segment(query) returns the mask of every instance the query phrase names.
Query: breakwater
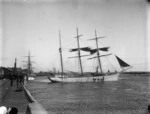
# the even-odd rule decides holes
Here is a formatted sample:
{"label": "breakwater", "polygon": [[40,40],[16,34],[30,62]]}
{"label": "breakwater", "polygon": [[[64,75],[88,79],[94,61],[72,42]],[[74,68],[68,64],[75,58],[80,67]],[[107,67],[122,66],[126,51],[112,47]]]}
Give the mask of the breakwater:
{"label": "breakwater", "polygon": [[126,75],[139,76],[150,76],[150,72],[135,72],[131,71],[133,72],[122,72],[121,75]]}

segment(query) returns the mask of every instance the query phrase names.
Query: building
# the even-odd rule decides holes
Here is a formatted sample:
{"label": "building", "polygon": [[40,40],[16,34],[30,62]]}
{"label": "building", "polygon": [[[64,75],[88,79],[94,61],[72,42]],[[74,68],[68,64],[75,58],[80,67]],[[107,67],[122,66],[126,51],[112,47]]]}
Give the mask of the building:
{"label": "building", "polygon": [[4,67],[0,67],[0,79],[8,78],[9,76],[12,72],[10,69]]}

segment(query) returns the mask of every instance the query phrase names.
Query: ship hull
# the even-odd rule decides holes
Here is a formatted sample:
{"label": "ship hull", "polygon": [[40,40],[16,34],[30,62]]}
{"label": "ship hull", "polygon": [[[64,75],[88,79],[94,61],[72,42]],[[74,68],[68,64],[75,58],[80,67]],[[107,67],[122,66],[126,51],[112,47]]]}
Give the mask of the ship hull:
{"label": "ship hull", "polygon": [[29,81],[31,80],[35,80],[36,75],[34,74],[27,74],[27,75],[26,79],[27,77]]}
{"label": "ship hull", "polygon": [[28,77],[28,80],[35,80],[35,78],[33,77]]}
{"label": "ship hull", "polygon": [[54,83],[65,82],[69,83],[70,82],[96,82],[111,81],[117,81],[119,77],[119,73],[114,73],[116,74],[107,74],[104,76],[91,76],[85,77],[87,76],[81,77],[61,77],[57,76],[53,77],[48,77],[50,81]]}

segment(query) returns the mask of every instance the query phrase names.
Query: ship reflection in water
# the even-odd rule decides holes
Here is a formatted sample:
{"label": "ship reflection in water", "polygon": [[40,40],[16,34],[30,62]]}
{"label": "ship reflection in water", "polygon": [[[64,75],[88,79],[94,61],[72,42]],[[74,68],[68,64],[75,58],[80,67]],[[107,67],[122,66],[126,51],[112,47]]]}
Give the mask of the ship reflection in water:
{"label": "ship reflection in water", "polygon": [[149,103],[149,98],[150,94],[149,89],[149,79],[150,77],[146,76],[141,76],[128,75],[122,74],[122,76],[120,76],[120,80],[113,82],[91,83],[50,83],[47,77],[37,77],[37,79],[28,83],[28,88],[34,97],[40,103],[45,107],[45,109],[51,112],[58,114],[112,114],[147,114],[147,107]]}

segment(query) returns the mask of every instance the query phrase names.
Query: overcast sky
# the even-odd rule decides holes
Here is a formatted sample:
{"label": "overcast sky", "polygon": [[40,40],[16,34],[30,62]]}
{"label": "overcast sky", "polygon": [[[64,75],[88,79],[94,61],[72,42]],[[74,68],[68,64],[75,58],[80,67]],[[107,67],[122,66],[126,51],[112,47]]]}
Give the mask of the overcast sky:
{"label": "overcast sky", "polygon": [[[28,59],[22,56],[27,56],[29,50],[34,57],[30,58],[35,62],[33,65],[36,71],[43,70],[51,70],[55,66],[59,68],[59,54],[58,50],[59,46],[59,36],[58,31],[61,30],[62,41],[62,45],[65,51],[68,49],[73,48],[77,45],[75,37],[76,35],[76,29],[78,26],[79,34],[84,34],[81,38],[81,45],[86,46],[93,46],[93,42],[86,41],[87,39],[94,38],[94,30],[96,30],[98,36],[108,36],[104,39],[100,39],[100,44],[111,47],[111,51],[133,66],[132,70],[148,70],[148,48],[147,44],[148,40],[146,36],[147,14],[147,3],[143,0],[2,0],[0,6],[1,6],[0,19],[1,30],[0,35],[2,46],[1,54],[2,56],[0,60],[1,66],[13,66],[15,58],[17,58],[19,67],[23,67],[25,63],[21,61],[25,61]],[[67,62],[64,56],[64,63]],[[63,55],[65,56],[69,56],[68,54]],[[89,67],[87,64],[85,67]]]}

